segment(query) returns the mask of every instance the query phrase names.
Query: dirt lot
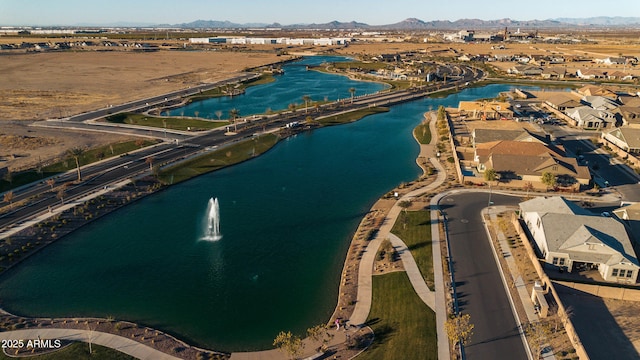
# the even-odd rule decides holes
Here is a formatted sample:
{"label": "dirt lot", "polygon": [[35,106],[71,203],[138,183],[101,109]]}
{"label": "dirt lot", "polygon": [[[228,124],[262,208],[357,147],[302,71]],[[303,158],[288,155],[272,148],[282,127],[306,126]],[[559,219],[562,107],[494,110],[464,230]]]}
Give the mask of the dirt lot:
{"label": "dirt lot", "polygon": [[161,94],[202,83],[211,82],[231,77],[246,68],[276,62],[285,59],[270,53],[246,53],[213,51],[191,52],[176,51],[140,52],[106,52],[86,51],[80,52],[41,53],[6,55],[0,56],[0,71],[4,79],[0,82],[0,120],[28,120],[64,117],[81,112],[104,107],[110,104],[123,103],[133,100]]}
{"label": "dirt lot", "polygon": [[84,51],[74,52],[18,54],[0,56],[0,72],[2,76],[0,83],[0,165],[7,165],[14,172],[57,157],[72,147],[91,147],[129,139],[128,137],[110,134],[84,133],[29,127],[31,120],[65,117],[74,114],[136,99],[161,94],[201,83],[212,82],[233,76],[244,69],[275,62],[286,59],[270,53],[249,53],[208,51],[196,52],[162,51],[149,53]]}
{"label": "dirt lot", "polygon": [[62,157],[67,149],[74,147],[90,148],[112,143],[131,140],[131,137],[114,134],[86,132],[80,132],[28,126],[27,122],[18,122],[14,123],[0,122],[0,166],[6,165],[14,172],[34,167],[40,163],[44,165],[56,158]]}

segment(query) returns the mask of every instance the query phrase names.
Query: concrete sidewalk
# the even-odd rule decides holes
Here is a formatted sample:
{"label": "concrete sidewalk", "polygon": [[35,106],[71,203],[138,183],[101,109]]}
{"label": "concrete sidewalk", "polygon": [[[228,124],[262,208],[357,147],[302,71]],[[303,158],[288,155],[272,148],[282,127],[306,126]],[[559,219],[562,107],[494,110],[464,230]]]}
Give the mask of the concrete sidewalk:
{"label": "concrete sidewalk", "polygon": [[[495,227],[497,240],[500,246],[500,255],[492,245],[496,258],[502,256],[506,261],[509,274],[504,274],[505,285],[505,291],[510,294],[508,287],[510,282],[515,287],[518,297],[512,301],[520,301],[524,308],[527,317],[526,322],[536,322],[540,319],[535,310],[528,291],[515,261],[505,234],[497,227]],[[487,214],[491,223],[497,224],[498,220],[497,214],[504,211],[510,210],[510,208],[498,206],[490,209],[485,209],[482,213],[483,219]],[[542,354],[542,360],[554,360],[556,359],[553,351],[547,351]],[[518,323],[524,323],[524,319],[520,319],[514,311]],[[487,233],[491,242],[490,232],[487,227]],[[485,221],[485,227],[489,226]],[[547,343],[544,347],[550,347]]]}

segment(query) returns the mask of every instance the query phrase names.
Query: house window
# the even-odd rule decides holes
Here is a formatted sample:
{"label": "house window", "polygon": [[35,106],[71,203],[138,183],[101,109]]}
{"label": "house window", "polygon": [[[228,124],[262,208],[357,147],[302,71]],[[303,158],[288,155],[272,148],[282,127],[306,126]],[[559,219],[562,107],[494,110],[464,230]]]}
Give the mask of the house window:
{"label": "house window", "polygon": [[564,258],[560,258],[559,261],[559,265],[561,266],[565,265],[565,260]]}
{"label": "house window", "polygon": [[554,265],[558,265],[559,261],[559,258],[555,257],[553,257],[552,264]]}
{"label": "house window", "polygon": [[633,271],[629,270],[628,269],[626,277],[629,278],[631,278],[633,274]]}
{"label": "house window", "polygon": [[617,277],[618,275],[618,269],[615,269],[615,267],[612,271],[612,276]]}
{"label": "house window", "polygon": [[626,270],[622,269],[620,269],[619,273],[619,277],[624,277],[626,272]]}

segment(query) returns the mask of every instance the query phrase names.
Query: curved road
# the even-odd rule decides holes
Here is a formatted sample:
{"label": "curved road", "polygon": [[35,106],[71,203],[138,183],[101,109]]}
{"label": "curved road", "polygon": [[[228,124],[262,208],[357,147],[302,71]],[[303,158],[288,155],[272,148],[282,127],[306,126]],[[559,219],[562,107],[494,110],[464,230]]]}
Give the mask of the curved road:
{"label": "curved road", "polygon": [[[509,300],[506,293],[486,232],[480,210],[487,207],[490,193],[468,192],[450,194],[440,199],[440,207],[447,217],[449,233],[449,239],[459,303],[461,313],[469,313],[475,329],[470,344],[465,347],[467,358],[474,360],[513,359],[511,360],[528,359]],[[520,198],[493,193],[490,200],[496,205],[517,205]]]}

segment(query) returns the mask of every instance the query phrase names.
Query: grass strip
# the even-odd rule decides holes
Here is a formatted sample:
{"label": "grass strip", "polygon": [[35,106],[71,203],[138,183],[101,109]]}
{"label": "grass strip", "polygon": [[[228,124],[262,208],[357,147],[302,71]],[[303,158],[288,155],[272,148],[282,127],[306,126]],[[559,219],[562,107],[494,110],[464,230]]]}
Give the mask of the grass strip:
{"label": "grass strip", "polygon": [[404,241],[414,258],[419,269],[429,288],[434,291],[434,280],[433,261],[431,231],[431,224],[430,211],[402,211],[392,229],[391,232],[399,237]]}
{"label": "grass strip", "polygon": [[193,158],[179,164],[162,169],[158,174],[160,181],[166,184],[175,184],[206,173],[239,163],[260,155],[273,147],[278,142],[279,136],[272,134],[264,134],[219,149]]}
{"label": "grass strip", "polygon": [[334,116],[323,118],[317,121],[322,125],[327,126],[343,124],[357,121],[367,116],[380,113],[387,112],[390,110],[386,107],[374,107],[370,108],[362,109],[340,114]]}
{"label": "grass strip", "polygon": [[191,118],[173,117],[155,117],[142,114],[128,113],[119,113],[106,118],[108,122],[151,127],[160,128],[164,128],[173,130],[192,131],[200,131],[214,129],[220,127],[229,125],[229,122],[225,121],[211,121]]}
{"label": "grass strip", "polygon": [[414,130],[414,135],[417,140],[420,144],[426,145],[430,144],[431,140],[431,133],[429,125],[429,121],[424,120],[422,124],[418,125]]}
{"label": "grass strip", "polygon": [[367,360],[394,360],[399,359],[408,360],[417,359],[422,360],[437,359],[437,342],[435,313],[421,301],[413,289],[405,272],[395,272],[373,277],[373,304],[367,323],[374,330],[375,336],[374,342],[370,348],[357,358]]}

